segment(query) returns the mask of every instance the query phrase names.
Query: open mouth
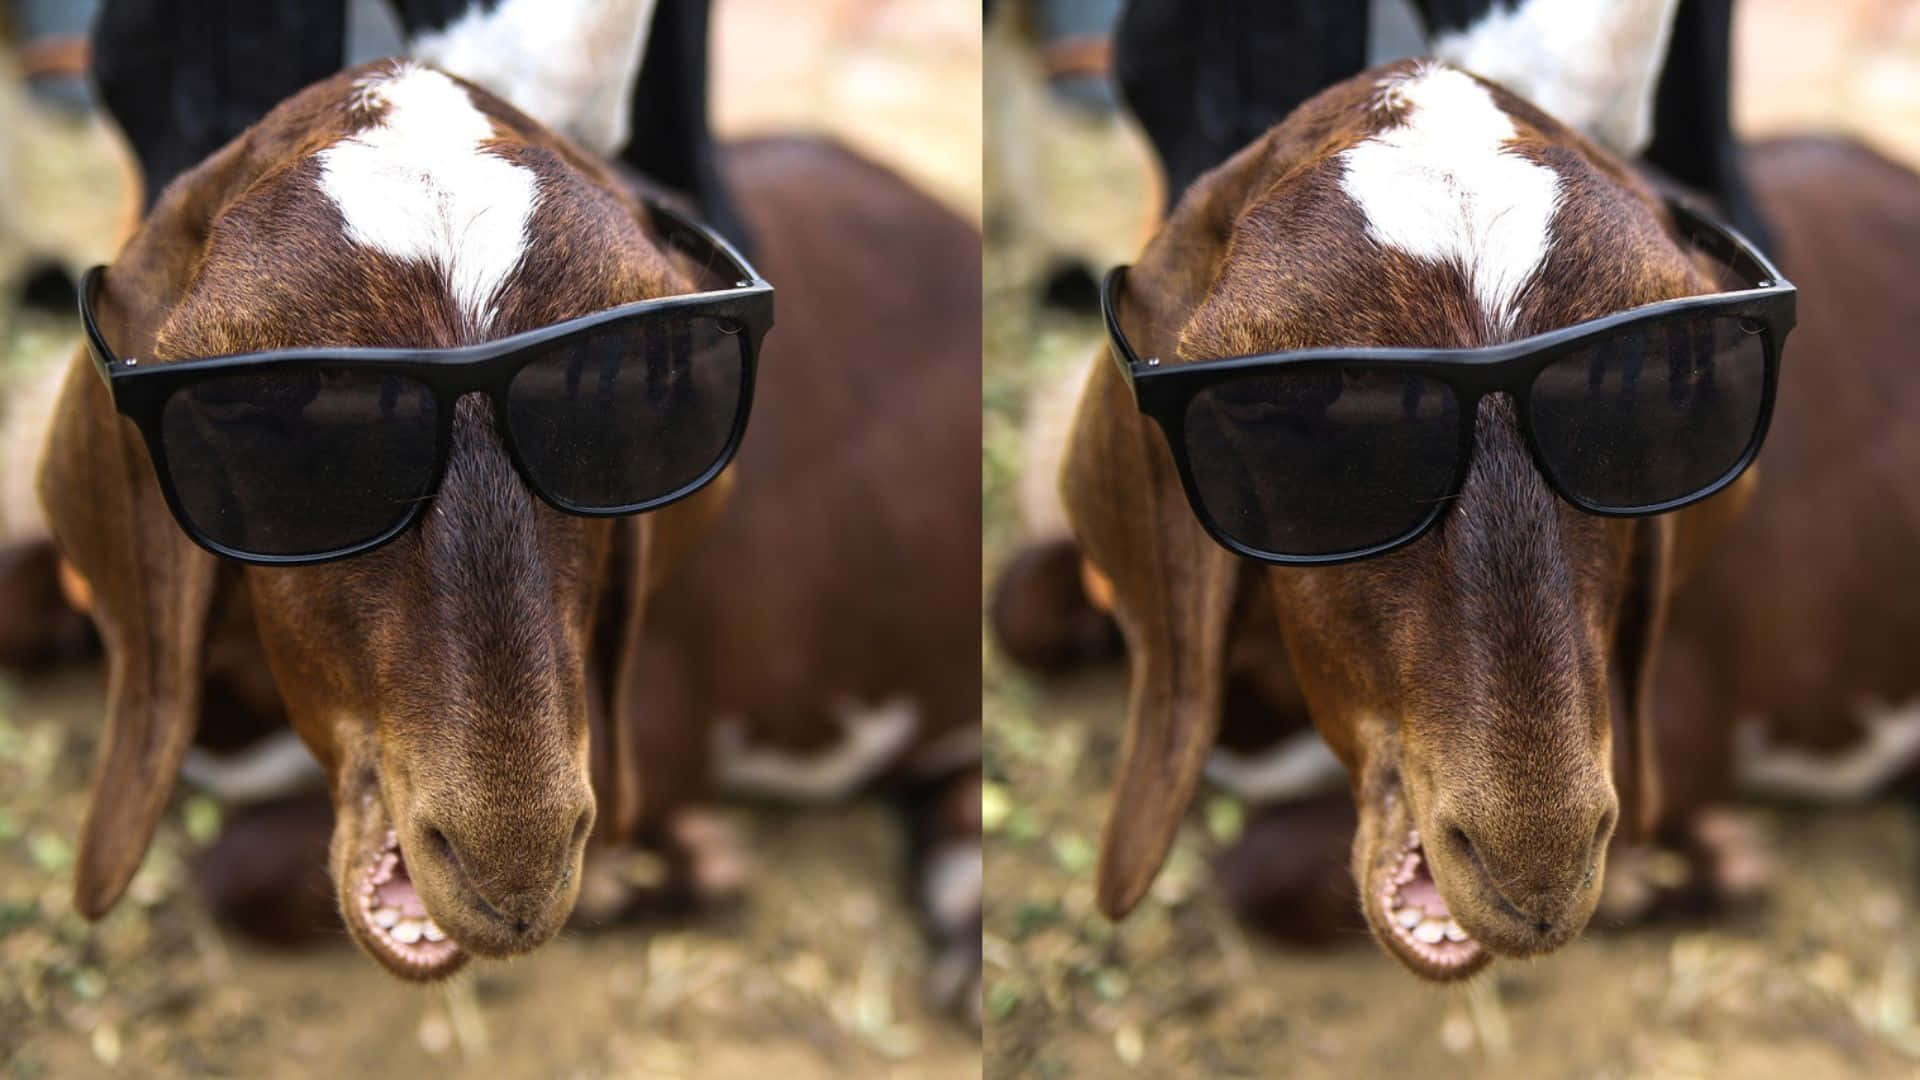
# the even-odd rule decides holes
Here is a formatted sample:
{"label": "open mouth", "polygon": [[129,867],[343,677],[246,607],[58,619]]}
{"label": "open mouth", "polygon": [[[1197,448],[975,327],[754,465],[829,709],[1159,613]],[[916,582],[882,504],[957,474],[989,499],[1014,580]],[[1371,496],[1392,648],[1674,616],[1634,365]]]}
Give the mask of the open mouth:
{"label": "open mouth", "polygon": [[1433,878],[1416,829],[1408,830],[1396,862],[1391,863],[1376,894],[1379,911],[1378,925],[1384,927],[1392,943],[1420,974],[1443,980],[1463,977],[1477,971],[1491,956],[1453,917]]}
{"label": "open mouth", "polygon": [[464,964],[468,954],[431,918],[410,877],[395,832],[390,828],[364,861],[358,893],[350,907],[358,921],[362,939],[397,973],[418,980],[433,980],[450,974]]}

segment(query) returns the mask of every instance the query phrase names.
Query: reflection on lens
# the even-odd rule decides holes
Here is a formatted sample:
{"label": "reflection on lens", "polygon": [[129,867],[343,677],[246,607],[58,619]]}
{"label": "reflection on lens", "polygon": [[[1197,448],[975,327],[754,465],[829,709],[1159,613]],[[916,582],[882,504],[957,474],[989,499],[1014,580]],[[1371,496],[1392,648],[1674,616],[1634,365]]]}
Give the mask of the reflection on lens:
{"label": "reflection on lens", "polygon": [[433,481],[437,426],[433,393],[410,378],[369,371],[310,368],[210,377],[173,393],[162,410],[161,435],[169,477],[188,520],[216,543],[247,554],[270,556],[310,555],[347,548],[378,538],[401,521]]}
{"label": "reflection on lens", "polygon": [[723,455],[740,409],[745,376],[743,335],[736,326],[708,316],[614,323],[557,344],[521,368],[509,386],[507,411],[513,440],[533,480],[552,497],[579,509],[618,510],[668,496],[702,478]]}
{"label": "reflection on lens", "polygon": [[1751,321],[1725,316],[1674,320],[1628,330],[1559,358],[1542,369],[1530,389],[1530,422],[1543,459],[1558,482],[1572,494],[1603,510],[1636,510],[1675,501],[1707,489],[1727,476],[1750,445],[1759,423],[1765,391],[1765,335]]}
{"label": "reflection on lens", "polygon": [[1428,377],[1386,370],[1349,368],[1258,374],[1214,384],[1194,394],[1185,413],[1184,440],[1199,499],[1220,530],[1250,548],[1274,555],[1309,556],[1351,553],[1399,538],[1422,523],[1448,491],[1458,462],[1460,424],[1458,403],[1450,387]]}

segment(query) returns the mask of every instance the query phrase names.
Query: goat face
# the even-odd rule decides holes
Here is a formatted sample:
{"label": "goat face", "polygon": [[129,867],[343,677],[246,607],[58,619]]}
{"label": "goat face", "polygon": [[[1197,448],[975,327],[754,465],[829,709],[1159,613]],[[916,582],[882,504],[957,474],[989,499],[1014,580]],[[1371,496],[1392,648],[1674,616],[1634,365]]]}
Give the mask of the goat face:
{"label": "goat face", "polygon": [[[571,911],[596,804],[589,766],[589,714],[606,696],[589,683],[596,627],[639,623],[599,609],[603,586],[616,574],[628,604],[644,583],[648,542],[660,515],[618,523],[561,515],[528,490],[511,463],[486,403],[470,398],[457,403],[450,456],[432,507],[409,532],[376,551],[331,564],[244,568],[258,631],[292,723],[329,772],[336,815],[330,866],[347,926],[367,951],[400,976],[427,979],[450,973],[468,956],[521,953],[552,937]],[[632,301],[688,290],[691,285],[641,226],[636,204],[605,171],[485,93],[416,65],[383,63],[347,73],[289,100],[228,150],[174,185],[112,274],[106,315],[145,362],[312,345],[444,347],[500,337]],[[81,523],[85,443],[57,431],[42,484],[65,549],[97,588],[112,664],[136,663],[140,641],[158,641],[170,669],[194,664],[193,622],[147,625],[150,610],[204,611],[220,578],[168,535],[146,551],[182,551],[158,578],[122,568],[124,548],[92,548]],[[97,786],[78,889],[83,909],[104,911],[129,865],[112,823],[124,803],[163,803]],[[128,724],[165,725],[165,746],[190,725],[196,697],[172,683],[154,687],[135,673],[109,703],[110,744]],[[70,380],[66,407],[99,413],[90,388]],[[168,527],[140,518],[145,497],[121,524],[158,537]],[[172,589],[158,603],[117,594]]]}
{"label": "goat face", "polygon": [[[1336,566],[1241,568],[1203,549],[1192,521],[1142,506],[1118,524],[1125,499],[1178,498],[1168,470],[1113,484],[1114,439],[1104,406],[1132,409],[1118,385],[1098,373],[1078,425],[1063,487],[1087,556],[1114,582],[1116,609],[1136,654],[1133,758],[1162,745],[1191,784],[1205,743],[1177,729],[1212,723],[1217,707],[1182,705],[1198,686],[1216,687],[1242,575],[1260,574],[1253,593],[1272,603],[1314,722],[1347,768],[1360,815],[1352,860],[1369,922],[1388,949],[1419,974],[1443,980],[1478,971],[1494,954],[1533,955],[1561,946],[1585,925],[1597,902],[1605,854],[1622,805],[1613,784],[1612,727],[1633,701],[1657,622],[1668,523],[1590,517],[1557,498],[1535,467],[1505,394],[1481,400],[1468,480],[1442,520],[1418,541],[1376,558]],[[1714,290],[1712,280],[1669,234],[1658,200],[1609,155],[1508,93],[1449,67],[1409,62],[1362,75],[1310,101],[1267,137],[1197,184],[1128,279],[1129,335],[1177,362],[1324,346],[1479,347],[1656,301]],[[1124,767],[1102,872],[1102,906],[1123,911],[1147,880],[1169,831],[1132,842],[1129,800],[1158,806],[1167,773]],[[1116,543],[1104,533],[1158,521],[1156,544]],[[1222,595],[1204,602],[1166,596],[1203,587]],[[1170,644],[1193,655],[1156,658]]]}
{"label": "goat face", "polygon": [[[1610,673],[1641,658],[1616,651],[1615,634],[1635,583],[1636,523],[1584,515],[1554,495],[1530,459],[1509,400],[1502,394],[1480,402],[1470,473],[1457,501],[1433,533],[1382,558],[1329,568],[1271,568],[1266,582],[1315,720],[1348,767],[1361,814],[1353,860],[1368,921],[1391,950],[1424,975],[1465,974],[1494,952],[1521,956],[1555,949],[1584,927],[1597,902],[1606,849],[1619,813],[1612,778]],[[1470,346],[1491,343],[1714,287],[1668,237],[1653,200],[1601,151],[1507,95],[1449,68],[1415,67],[1381,78],[1349,144],[1263,193],[1243,213],[1217,280],[1183,332],[1182,355],[1208,356],[1335,344]]]}

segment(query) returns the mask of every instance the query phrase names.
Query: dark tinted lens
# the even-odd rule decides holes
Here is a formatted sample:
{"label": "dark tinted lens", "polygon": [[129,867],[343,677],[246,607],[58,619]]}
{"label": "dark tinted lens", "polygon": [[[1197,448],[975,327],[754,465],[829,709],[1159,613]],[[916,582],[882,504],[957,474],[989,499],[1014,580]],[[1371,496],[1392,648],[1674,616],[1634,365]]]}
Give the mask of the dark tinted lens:
{"label": "dark tinted lens", "polygon": [[1184,439],[1199,498],[1219,529],[1248,547],[1271,554],[1301,556],[1347,554],[1393,540],[1420,526],[1446,494],[1458,464],[1460,430],[1457,400],[1448,386],[1424,376],[1366,369],[1322,370],[1253,375],[1215,384],[1194,394],[1186,410]]}
{"label": "dark tinted lens", "polygon": [[1568,355],[1542,369],[1531,388],[1531,426],[1546,466],[1568,492],[1599,508],[1624,511],[1655,506],[1696,494],[1724,478],[1749,446],[1759,423],[1765,391],[1765,336],[1758,323],[1733,317],[1677,320],[1634,329]]}
{"label": "dark tinted lens", "polygon": [[437,424],[432,392],[412,379],[369,371],[307,368],[209,378],[174,393],[163,408],[161,430],[168,471],[179,501],[194,526],[221,545],[249,554],[272,556],[311,555],[348,548],[375,539],[399,523],[426,493],[434,474]]}
{"label": "dark tinted lens", "polygon": [[702,477],[722,457],[739,411],[744,387],[744,333],[735,324],[711,317],[649,319],[617,324],[562,342],[527,364],[513,377],[508,396],[508,413],[514,441],[534,481],[555,499],[581,509],[617,510],[671,495]]}

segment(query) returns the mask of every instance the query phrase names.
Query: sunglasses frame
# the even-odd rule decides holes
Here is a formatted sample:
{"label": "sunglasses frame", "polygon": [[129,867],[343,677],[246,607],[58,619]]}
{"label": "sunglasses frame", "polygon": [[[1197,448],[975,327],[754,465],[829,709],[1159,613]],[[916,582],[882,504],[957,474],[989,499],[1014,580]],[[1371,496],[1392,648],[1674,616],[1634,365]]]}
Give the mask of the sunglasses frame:
{"label": "sunglasses frame", "polygon": [[[338,347],[295,348],[142,365],[138,359],[117,357],[95,322],[94,300],[108,267],[95,265],[82,279],[79,305],[89,351],[117,411],[134,422],[142,433],[167,505],[190,540],[216,555],[253,565],[285,566],[321,563],[363,554],[398,538],[420,519],[439,490],[450,456],[457,400],[471,392],[489,397],[499,431],[513,465],[527,487],[557,511],[584,517],[615,517],[657,509],[697,492],[728,466],[738,450],[749,420],[761,341],[773,323],[773,288],[724,237],[667,207],[647,199],[645,205],[665,241],[692,240],[699,245],[687,252],[735,283],[729,288],[641,300],[499,339],[462,347],[437,349]],[[406,376],[424,385],[433,396],[437,426],[434,468],[426,490],[392,527],[373,538],[345,547],[298,555],[268,555],[231,548],[213,539],[194,524],[175,491],[162,434],[161,415],[173,393],[208,378],[242,371],[262,373],[314,365]],[[544,489],[522,458],[508,419],[507,392],[522,366],[541,357],[543,347],[614,325],[693,316],[732,322],[741,338],[742,374],[740,397],[728,440],[714,462],[696,479],[666,494],[634,504],[605,508],[573,506]]]}
{"label": "sunglasses frame", "polygon": [[[1637,517],[1669,512],[1714,495],[1736,479],[1759,453],[1769,427],[1785,338],[1796,323],[1796,289],[1752,243],[1728,226],[1671,198],[1666,204],[1683,236],[1754,283],[1750,288],[1656,302],[1510,342],[1478,348],[1318,348],[1171,364],[1138,357],[1121,328],[1119,311],[1127,265],[1109,271],[1102,290],[1102,310],[1113,358],[1142,412],[1157,422],[1166,438],[1192,510],[1212,539],[1238,555],[1275,565],[1329,565],[1378,556],[1419,539],[1442,518],[1463,487],[1472,462],[1478,402],[1489,393],[1507,393],[1513,402],[1518,426],[1537,470],[1559,497],[1584,512],[1607,517]],[[1447,385],[1457,400],[1460,430],[1454,473],[1446,492],[1416,526],[1391,540],[1358,549],[1311,555],[1263,551],[1238,541],[1218,525],[1201,498],[1184,439],[1185,414],[1193,396],[1204,388],[1241,378],[1277,372],[1359,367],[1421,374]],[[1689,318],[1736,317],[1760,323],[1766,367],[1760,411],[1749,443],[1734,465],[1710,485],[1678,499],[1631,508],[1597,506],[1568,490],[1549,466],[1534,435],[1529,405],[1532,383],[1543,368],[1568,353],[1632,327]]]}

